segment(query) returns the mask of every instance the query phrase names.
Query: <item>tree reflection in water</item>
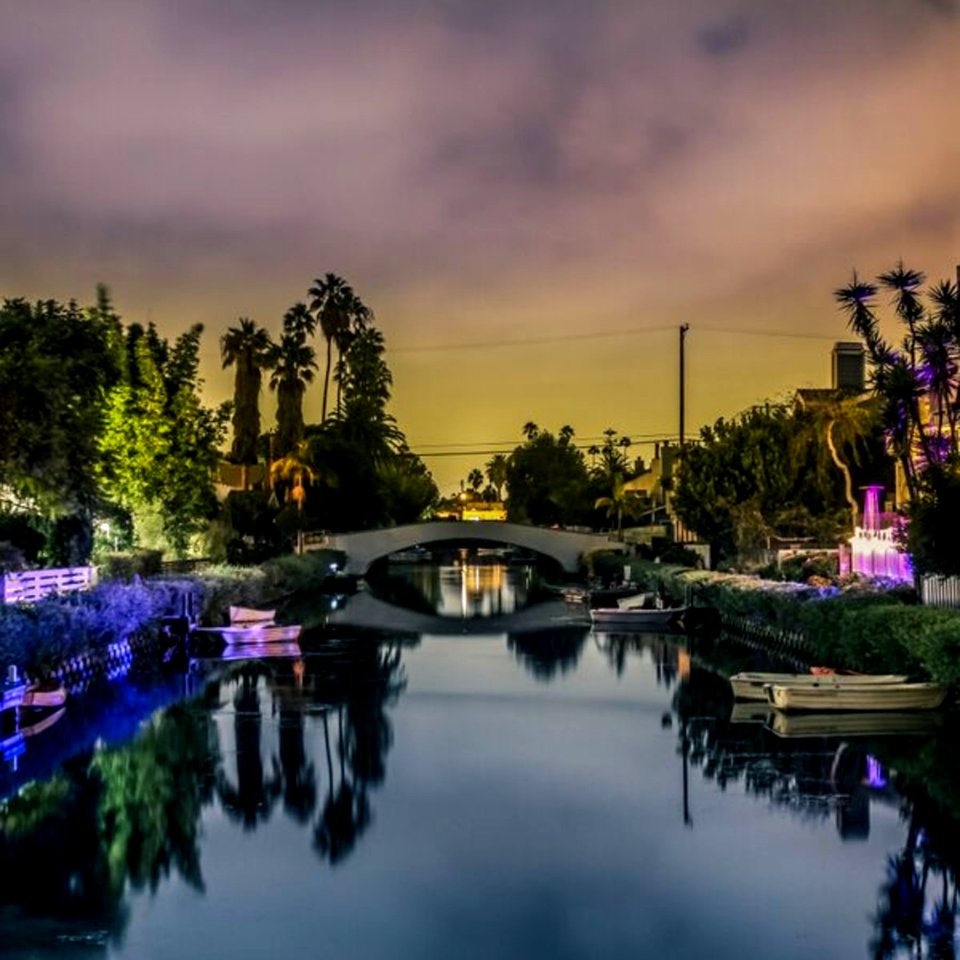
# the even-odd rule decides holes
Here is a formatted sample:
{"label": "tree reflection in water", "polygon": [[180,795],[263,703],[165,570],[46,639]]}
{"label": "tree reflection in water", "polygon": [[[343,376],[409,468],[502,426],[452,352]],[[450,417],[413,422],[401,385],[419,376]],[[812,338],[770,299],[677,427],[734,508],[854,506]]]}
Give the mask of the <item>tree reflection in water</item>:
{"label": "tree reflection in water", "polygon": [[[669,688],[679,676],[672,703],[679,720],[678,753],[722,790],[738,781],[746,791],[806,819],[827,819],[833,812],[839,837],[844,841],[867,838],[872,798],[898,804],[908,829],[904,849],[888,860],[878,898],[870,955],[876,960],[903,958],[954,960],[956,953],[957,880],[960,854],[960,773],[952,747],[956,740],[947,728],[936,737],[882,736],[858,738],[854,743],[835,736],[776,737],[762,722],[730,722],[732,701],[729,685],[717,672],[689,662],[684,649],[669,640],[667,650],[649,638],[610,637],[600,644],[618,675],[623,672],[627,653],[650,650],[656,661],[674,659],[678,670],[658,671],[658,680]],[[877,767],[894,772],[891,785],[874,776]]]}
{"label": "tree reflection in water", "polygon": [[[322,857],[336,864],[347,856],[372,820],[369,791],[384,781],[393,732],[386,713],[405,686],[400,644],[357,640],[334,642],[300,661],[256,661],[232,666],[193,700],[156,713],[136,738],[121,747],[103,747],[77,755],[51,780],[31,785],[0,804],[0,892],[4,946],[30,949],[79,938],[92,947],[121,937],[127,919],[123,896],[128,889],[152,889],[174,871],[196,890],[204,890],[198,841],[203,810],[219,801],[228,818],[250,831],[268,819],[280,799],[285,813],[303,826],[313,821],[312,842]],[[320,715],[325,731],[327,783],[323,808],[317,813],[317,774],[305,747],[305,722]],[[224,761],[213,720],[225,699],[233,704],[234,763]],[[264,712],[276,718],[276,744],[266,744]],[[337,763],[333,759],[329,734],[330,718],[336,723]]]}
{"label": "tree reflection in water", "polygon": [[549,682],[557,676],[573,670],[577,665],[585,645],[588,631],[584,626],[570,627],[532,631],[508,636],[508,647],[528,671],[538,680]]}

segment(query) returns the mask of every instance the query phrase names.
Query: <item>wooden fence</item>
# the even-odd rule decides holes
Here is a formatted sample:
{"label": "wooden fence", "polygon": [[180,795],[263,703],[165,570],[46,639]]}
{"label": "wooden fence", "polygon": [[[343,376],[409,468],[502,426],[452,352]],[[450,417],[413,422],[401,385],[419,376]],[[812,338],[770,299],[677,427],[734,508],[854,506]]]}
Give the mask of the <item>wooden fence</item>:
{"label": "wooden fence", "polygon": [[96,583],[96,568],[92,566],[78,567],[15,572],[0,576],[0,602],[6,603],[25,602],[34,602],[48,595],[85,589]]}
{"label": "wooden fence", "polygon": [[940,575],[928,574],[920,577],[920,590],[922,603],[927,606],[942,607],[960,609],[960,577],[956,576],[949,577]]}

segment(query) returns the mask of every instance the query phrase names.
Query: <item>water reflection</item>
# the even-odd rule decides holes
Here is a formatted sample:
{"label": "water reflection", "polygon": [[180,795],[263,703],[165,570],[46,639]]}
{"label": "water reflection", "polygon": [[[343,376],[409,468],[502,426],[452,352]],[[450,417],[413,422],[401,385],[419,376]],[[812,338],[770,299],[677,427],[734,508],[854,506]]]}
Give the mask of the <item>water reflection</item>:
{"label": "water reflection", "polygon": [[399,605],[444,617],[465,619],[500,616],[514,613],[528,605],[535,596],[536,576],[534,568],[527,564],[508,565],[494,560],[480,558],[464,549],[453,563],[441,566],[392,564],[373,578],[374,588],[381,597]]}
{"label": "water reflection", "polygon": [[[19,948],[83,941],[98,952],[121,942],[129,921],[128,890],[158,891],[174,875],[199,894],[206,889],[202,852],[204,818],[221,814],[237,839],[286,820],[314,870],[358,864],[357,848],[369,851],[386,840],[370,830],[387,799],[383,792],[395,736],[394,709],[409,684],[400,641],[330,638],[302,657],[199,665],[193,681],[198,696],[152,715],[133,740],[121,746],[89,745],[72,756],[59,773],[8,797],[0,807],[0,901],[6,905],[0,936]],[[728,683],[711,667],[725,652],[683,644],[661,635],[603,634],[567,627],[508,635],[505,641],[461,641],[471,667],[507,653],[513,677],[531,676],[539,683],[516,687],[536,695],[546,714],[563,702],[564,691],[588,680],[590,698],[608,682],[637,676],[660,694],[651,700],[659,740],[676,753],[671,770],[626,771],[631,787],[660,775],[669,785],[672,821],[690,828],[688,845],[710,837],[717,796],[738,785],[746,795],[782,813],[827,828],[853,851],[869,838],[877,806],[898,811],[904,822],[903,846],[876,867],[877,907],[867,939],[873,957],[954,957],[960,834],[960,775],[954,758],[950,728],[891,737],[879,730],[831,736],[814,724],[781,731],[765,709],[733,707]],[[485,729],[506,706],[478,698],[467,714]],[[507,824],[493,820],[481,842],[493,848],[516,841]],[[605,809],[586,806],[586,796],[597,791],[583,791],[575,830],[597,830],[586,818]],[[694,805],[698,781],[712,786],[713,807]],[[629,728],[637,714],[627,711],[617,729],[642,744],[642,734]],[[573,717],[583,723],[602,701],[590,699]],[[447,762],[468,770],[471,757],[450,754]],[[559,784],[572,772],[562,766],[548,768]],[[478,769],[485,775],[497,748],[494,743]],[[430,699],[432,718],[448,716]],[[452,658],[459,651],[453,639],[443,649]],[[551,711],[544,724],[568,716]],[[422,841],[426,850],[434,841],[429,830]]]}

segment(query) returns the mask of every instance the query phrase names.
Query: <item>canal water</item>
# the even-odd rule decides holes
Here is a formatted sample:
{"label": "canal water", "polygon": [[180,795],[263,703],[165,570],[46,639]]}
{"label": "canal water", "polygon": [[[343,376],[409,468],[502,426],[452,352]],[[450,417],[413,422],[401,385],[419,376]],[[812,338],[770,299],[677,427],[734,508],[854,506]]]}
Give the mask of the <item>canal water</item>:
{"label": "canal water", "polygon": [[578,612],[545,604],[543,626],[516,633],[456,633],[457,621],[527,607],[538,598],[534,576],[524,567],[462,563],[407,571],[408,597],[430,597],[438,614],[436,632],[376,637],[339,628],[336,637],[305,637],[302,657],[194,664],[188,674],[163,679],[137,676],[77,699],[55,726],[32,737],[0,777],[0,957],[214,958],[738,958],[953,957],[955,946],[958,784],[952,724],[934,719],[898,735],[779,728],[761,712],[733,708],[718,667],[750,655],[725,638],[691,649],[682,637],[593,634]]}

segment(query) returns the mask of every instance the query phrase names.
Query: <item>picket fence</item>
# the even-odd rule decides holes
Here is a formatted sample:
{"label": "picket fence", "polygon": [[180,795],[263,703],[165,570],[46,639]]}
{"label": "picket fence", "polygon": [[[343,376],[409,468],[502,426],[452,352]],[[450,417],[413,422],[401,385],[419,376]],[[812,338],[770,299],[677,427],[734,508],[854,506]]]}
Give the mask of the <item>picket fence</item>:
{"label": "picket fence", "polygon": [[96,583],[96,567],[92,566],[76,567],[13,572],[0,576],[0,603],[32,602],[39,600],[48,595],[86,589]]}
{"label": "picket fence", "polygon": [[960,609],[960,577],[928,574],[920,577],[920,590],[922,603],[927,606]]}

